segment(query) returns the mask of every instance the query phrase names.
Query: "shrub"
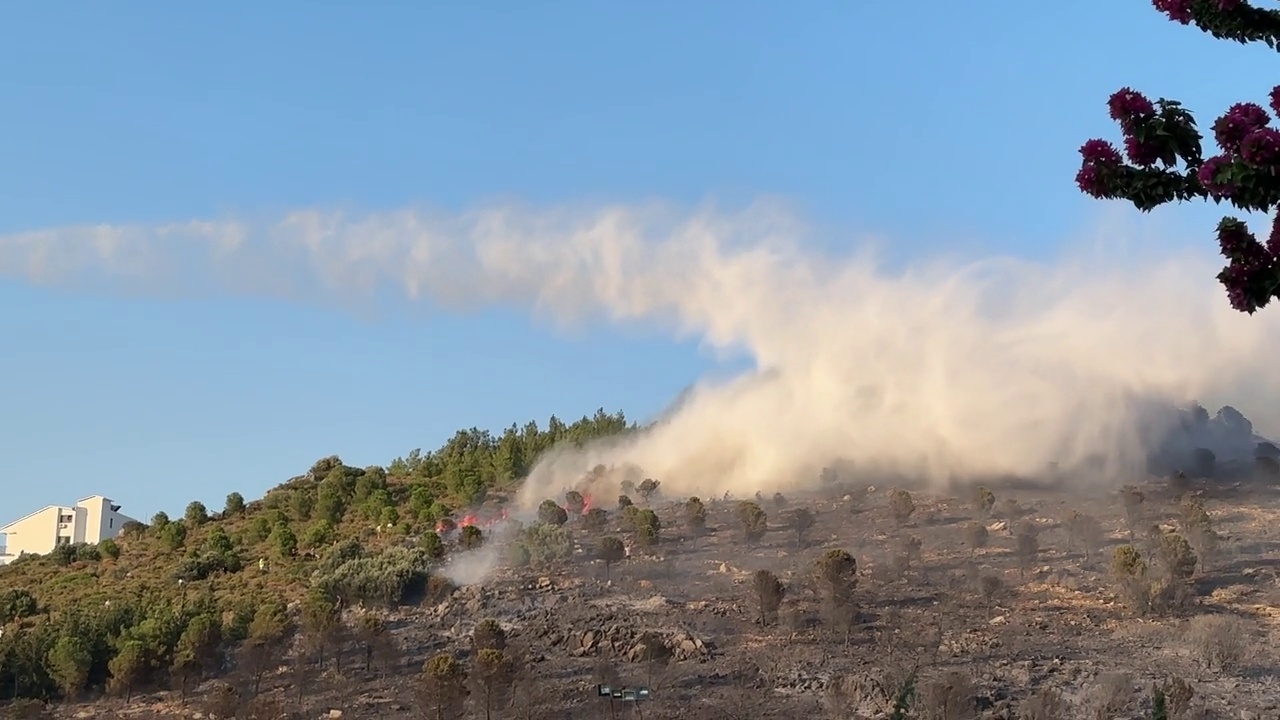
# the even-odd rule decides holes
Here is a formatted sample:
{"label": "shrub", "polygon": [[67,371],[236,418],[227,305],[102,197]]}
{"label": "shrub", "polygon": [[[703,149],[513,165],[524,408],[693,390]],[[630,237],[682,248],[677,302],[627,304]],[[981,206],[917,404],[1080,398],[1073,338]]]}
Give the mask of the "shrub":
{"label": "shrub", "polygon": [[332,521],[322,518],[315,521],[309,526],[304,534],[302,543],[308,548],[314,549],[326,546],[333,542],[336,531]]}
{"label": "shrub", "polygon": [[554,500],[547,499],[542,502],[538,509],[538,517],[539,521],[545,524],[559,526],[565,524],[568,519],[568,515],[564,508],[556,504]]}
{"label": "shrub", "polygon": [[1180,535],[1176,533],[1168,533],[1163,535],[1159,548],[1161,565],[1172,580],[1187,580],[1194,574],[1198,560],[1189,543]]}
{"label": "shrub", "polygon": [[750,501],[744,501],[738,504],[737,515],[743,531],[747,546],[753,545],[765,536],[768,529],[768,520],[767,515],[757,503]]}
{"label": "shrub", "polygon": [[816,563],[815,572],[820,588],[826,597],[841,602],[849,600],[857,583],[857,561],[851,554],[841,549],[830,549]]}
{"label": "shrub", "polygon": [[1186,635],[1192,654],[1202,666],[1208,671],[1232,672],[1238,669],[1250,655],[1252,649],[1251,630],[1247,623],[1237,617],[1221,615],[1202,615],[1191,619]]}
{"label": "shrub", "polygon": [[36,615],[39,609],[36,597],[27,588],[16,588],[0,591],[0,626],[11,622]]}
{"label": "shrub", "polygon": [[570,490],[565,495],[565,506],[569,513],[576,516],[582,515],[586,505],[585,497],[579,492],[575,490]]}
{"label": "shrub", "polygon": [[625,511],[626,508],[635,504],[627,494],[621,494],[618,499],[618,507],[619,511]]}
{"label": "shrub", "polygon": [[509,545],[507,551],[507,561],[512,567],[521,568],[529,566],[532,559],[532,555],[528,546],[525,542],[517,541]]}
{"label": "shrub", "polygon": [[806,538],[808,532],[816,523],[816,519],[812,511],[806,508],[798,508],[791,512],[791,527],[796,533],[798,546],[803,548],[807,545]]}
{"label": "shrub", "polygon": [[992,491],[986,486],[977,486],[974,491],[973,505],[978,517],[983,518],[989,517],[996,503],[996,497]]}
{"label": "shrub", "polygon": [[890,501],[890,510],[893,517],[899,524],[906,524],[916,509],[913,499],[910,493],[906,490],[898,489],[891,494]]}
{"label": "shrub", "polygon": [[574,545],[572,534],[568,529],[558,525],[543,523],[537,523],[524,530],[524,542],[527,546],[533,563],[540,566],[546,566],[558,561],[573,557]]}
{"label": "shrub", "polygon": [[785,594],[785,587],[775,574],[767,570],[758,570],[753,577],[753,585],[757,598],[760,612],[759,619],[762,625],[766,625],[776,622],[778,612]]}
{"label": "shrub", "polygon": [[223,513],[224,517],[231,517],[239,515],[243,513],[245,509],[245,502],[243,496],[238,492],[232,492],[226,496]]}
{"label": "shrub", "polygon": [[602,560],[605,565],[606,575],[606,580],[608,580],[611,566],[621,561],[626,558],[626,552],[624,543],[619,538],[610,536],[600,538],[598,550],[598,557]]}
{"label": "shrub", "polygon": [[353,559],[343,563],[331,572],[317,576],[315,586],[350,601],[359,601],[391,607],[413,603],[427,596],[430,559],[424,551],[396,547],[377,555]]}
{"label": "shrub", "polygon": [[465,550],[472,550],[477,549],[483,545],[484,539],[484,535],[480,528],[474,525],[467,525],[462,527],[459,538],[459,546]]}
{"label": "shrub", "polygon": [[647,503],[657,491],[661,483],[651,478],[645,478],[636,489]]}
{"label": "shrub", "polygon": [[964,532],[965,534],[965,541],[969,548],[971,557],[975,554],[977,550],[984,548],[988,544],[989,538],[989,532],[986,526],[979,522],[973,521],[966,524]]}
{"label": "shrub", "polygon": [[488,649],[501,651],[507,648],[507,636],[505,631],[495,619],[486,619],[479,622],[473,630],[472,637],[472,647],[476,652]]}
{"label": "shrub", "polygon": [[422,534],[418,541],[419,546],[429,558],[436,560],[441,559],[445,553],[445,546],[439,534],[433,530],[428,530]]}
{"label": "shrub", "polygon": [[586,511],[582,520],[584,527],[590,530],[599,530],[604,528],[607,524],[608,514],[603,508],[593,507]]}
{"label": "shrub", "polygon": [[187,505],[184,515],[184,519],[186,523],[194,527],[207,522],[209,518],[206,506],[201,501],[193,501]]}
{"label": "shrub", "polygon": [[116,541],[110,538],[106,538],[99,543],[98,548],[100,553],[104,556],[114,560],[119,558],[121,552],[119,546]]}

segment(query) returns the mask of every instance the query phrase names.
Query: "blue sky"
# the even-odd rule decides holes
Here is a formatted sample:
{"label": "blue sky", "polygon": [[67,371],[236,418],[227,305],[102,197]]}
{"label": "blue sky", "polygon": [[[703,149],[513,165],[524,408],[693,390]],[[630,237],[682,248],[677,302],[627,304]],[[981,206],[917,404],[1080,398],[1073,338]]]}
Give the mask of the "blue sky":
{"label": "blue sky", "polygon": [[[1240,98],[1262,98],[1271,86],[1267,49],[1222,43],[1166,21],[1145,2],[1022,3],[1009,1],[884,3],[676,2],[412,3],[408,2],[128,3],[70,8],[31,0],[0,7],[0,233],[97,222],[161,222],[337,206],[373,211],[424,202],[458,210],[503,197],[538,203],[667,199],[685,203],[781,195],[825,228],[834,247],[855,232],[883,236],[902,259],[945,250],[1047,256],[1100,212],[1072,184],[1079,142],[1093,135],[1115,136],[1103,102],[1124,83],[1215,113]],[[594,327],[566,335],[513,308],[460,315],[395,313],[373,318],[289,303],[230,297],[172,301],[39,288],[0,276],[0,396],[5,406],[0,435],[8,481],[0,500],[0,519],[100,491],[142,518],[198,498],[217,508],[231,489],[253,496],[335,452],[352,464],[381,464],[416,447],[434,448],[460,426],[498,427],[556,413],[570,419],[602,406],[645,418],[716,364],[694,344],[635,329]],[[1214,209],[1164,211],[1202,226],[1207,243]]]}

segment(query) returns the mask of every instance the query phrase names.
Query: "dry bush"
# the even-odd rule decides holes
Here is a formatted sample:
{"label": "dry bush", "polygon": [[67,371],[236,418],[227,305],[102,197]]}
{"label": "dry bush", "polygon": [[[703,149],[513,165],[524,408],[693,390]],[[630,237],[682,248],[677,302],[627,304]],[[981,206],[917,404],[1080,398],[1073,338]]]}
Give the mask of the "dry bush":
{"label": "dry bush", "polygon": [[905,525],[916,510],[914,500],[910,492],[902,489],[894,490],[890,497],[889,506],[891,514],[895,520],[900,524]]}
{"label": "dry bush", "polygon": [[1127,673],[1109,673],[1101,676],[1096,683],[1086,689],[1084,707],[1088,717],[1092,720],[1113,720],[1124,715],[1133,703],[1135,694],[1132,678]]}
{"label": "dry bush", "polygon": [[976,691],[969,676],[959,671],[952,671],[924,683],[917,690],[912,705],[914,716],[924,720],[973,720],[977,715],[977,700]]}
{"label": "dry bush", "polygon": [[973,504],[976,516],[981,519],[988,518],[991,514],[996,503],[996,498],[993,492],[987,486],[979,486],[974,489]]}
{"label": "dry bush", "polygon": [[1101,524],[1096,518],[1071,510],[1064,522],[1068,535],[1069,545],[1073,548],[1077,548],[1084,552],[1086,561],[1092,560],[1092,554],[1102,545],[1103,538],[1105,533]]}
{"label": "dry bush", "polygon": [[1037,693],[1023,701],[1019,706],[1018,718],[1022,720],[1070,720],[1071,707],[1059,690],[1050,687],[1040,688]]}
{"label": "dry bush", "polygon": [[1249,624],[1240,618],[1227,615],[1203,615],[1193,618],[1189,623],[1186,638],[1191,652],[1205,670],[1229,673],[1237,670],[1249,655],[1252,646]]}
{"label": "dry bush", "polygon": [[785,587],[775,574],[767,570],[758,570],[753,577],[753,587],[757,598],[759,610],[759,621],[766,626],[776,621],[778,612],[785,594]]}
{"label": "dry bush", "polygon": [[1039,553],[1038,530],[1034,523],[1025,520],[1017,523],[1014,529],[1015,545],[1015,552],[1018,562],[1020,577],[1025,578],[1026,571],[1032,568]]}
{"label": "dry bush", "polygon": [[981,549],[986,547],[989,541],[989,533],[987,527],[980,522],[973,521],[966,524],[964,531],[965,535],[965,541],[970,550],[970,557],[973,557],[977,550]]}

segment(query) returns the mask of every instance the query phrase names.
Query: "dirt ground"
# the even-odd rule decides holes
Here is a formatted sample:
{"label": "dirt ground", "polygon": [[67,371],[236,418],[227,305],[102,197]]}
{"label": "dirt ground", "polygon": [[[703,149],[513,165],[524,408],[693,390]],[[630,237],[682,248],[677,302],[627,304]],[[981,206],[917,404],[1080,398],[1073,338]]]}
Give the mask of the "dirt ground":
{"label": "dirt ground", "polygon": [[[1181,678],[1195,695],[1169,717],[1280,718],[1280,683],[1275,672],[1280,593],[1280,494],[1272,484],[1196,482],[1190,492],[1207,508],[1220,541],[1189,581],[1194,595],[1180,611],[1143,616],[1129,607],[1110,571],[1114,547],[1131,541],[1124,507],[1115,490],[1076,495],[1060,490],[992,485],[998,501],[991,515],[981,516],[965,488],[948,497],[914,491],[916,510],[903,525],[888,510],[891,488],[840,486],[809,497],[790,497],[783,510],[768,496],[760,504],[770,515],[770,530],[762,541],[748,548],[735,515],[739,499],[707,501],[709,535],[694,539],[684,527],[683,499],[653,500],[664,527],[657,556],[633,555],[609,570],[592,557],[597,535],[622,533],[620,513],[610,511],[610,529],[590,532],[571,518],[579,548],[574,562],[554,569],[499,570],[483,584],[463,587],[438,606],[407,608],[387,615],[403,653],[384,671],[350,660],[344,673],[308,679],[300,701],[286,669],[268,680],[282,711],[300,710],[298,717],[369,718],[417,716],[416,675],[426,658],[444,649],[466,654],[471,630],[484,617],[499,620],[528,669],[514,708],[492,715],[507,718],[888,718],[888,690],[916,671],[913,718],[1150,718],[1153,686]],[[858,561],[855,622],[844,631],[826,622],[812,580],[816,560],[833,547],[849,551]],[[138,697],[129,707],[85,706],[66,710],[77,717],[209,716],[193,702],[180,709],[169,693]],[[1142,484],[1141,527],[1160,526],[1165,533],[1181,529],[1178,505],[1161,480]],[[776,624],[761,625],[752,573],[772,570],[788,587]],[[1098,519],[1103,535],[1092,553],[1073,548],[1064,522],[1072,510]],[[651,699],[638,703],[600,699],[595,686],[612,669],[621,684],[651,687]],[[802,547],[786,519],[797,506],[812,509],[817,521]],[[1020,564],[1013,527],[1036,527],[1036,550],[1030,562]],[[661,639],[671,657],[646,661],[641,636],[648,631]],[[987,547],[969,548],[966,526],[978,516],[989,531]],[[1045,688],[1060,690],[1066,711],[1038,708]],[[905,537],[919,538],[919,555],[903,563]],[[965,698],[948,709],[946,694]]]}

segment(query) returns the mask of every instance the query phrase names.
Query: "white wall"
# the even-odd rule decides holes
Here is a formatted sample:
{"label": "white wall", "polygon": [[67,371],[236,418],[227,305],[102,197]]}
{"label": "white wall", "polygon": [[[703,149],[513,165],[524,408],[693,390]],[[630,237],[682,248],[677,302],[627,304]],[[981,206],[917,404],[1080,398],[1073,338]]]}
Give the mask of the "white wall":
{"label": "white wall", "polygon": [[81,539],[76,542],[98,543],[105,539],[114,538],[119,535],[122,526],[133,519],[117,511],[118,506],[110,499],[103,496],[91,496],[80,501],[77,505],[78,514],[83,513],[83,521],[77,526]]}
{"label": "white wall", "polygon": [[117,537],[123,525],[133,519],[120,513],[112,500],[103,496],[92,496],[79,501],[75,507],[49,506],[6,527],[0,556],[5,556],[4,560],[10,560],[23,552],[35,554],[46,554],[52,551],[57,544],[81,543],[96,544],[105,539]]}

